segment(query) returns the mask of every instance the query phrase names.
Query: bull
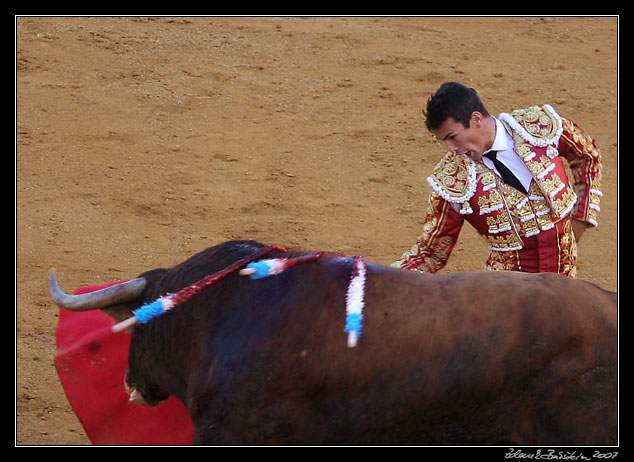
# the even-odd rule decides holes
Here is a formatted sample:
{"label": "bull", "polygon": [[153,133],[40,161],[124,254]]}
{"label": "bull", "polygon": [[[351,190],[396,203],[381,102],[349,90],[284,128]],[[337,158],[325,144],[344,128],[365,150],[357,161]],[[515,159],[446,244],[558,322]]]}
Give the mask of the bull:
{"label": "bull", "polygon": [[[502,272],[470,272],[441,275],[420,274],[368,263],[362,333],[356,348],[347,348],[343,327],[346,319],[344,298],[354,260],[327,253],[319,261],[294,267],[276,276],[257,280],[234,274],[159,317],[132,327],[125,387],[146,403],[157,404],[172,394],[186,405],[195,430],[193,444],[204,445],[610,445],[617,444],[617,295],[583,281],[557,275]],[[172,293],[263,248],[259,242],[235,241],[213,246],[171,268],[148,271],[128,282],[89,294],[69,295],[61,291],[54,273],[48,281],[54,303],[68,310],[101,309],[118,321],[129,318],[134,309],[165,294]],[[303,255],[297,250],[284,255]]]}

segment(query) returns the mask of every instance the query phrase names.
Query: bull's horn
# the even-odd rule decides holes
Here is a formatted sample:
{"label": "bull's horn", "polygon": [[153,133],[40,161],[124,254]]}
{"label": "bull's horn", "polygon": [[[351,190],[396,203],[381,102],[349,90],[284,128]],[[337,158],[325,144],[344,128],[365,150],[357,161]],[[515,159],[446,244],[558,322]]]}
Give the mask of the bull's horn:
{"label": "bull's horn", "polygon": [[51,268],[49,280],[49,291],[53,300],[58,306],[71,311],[85,311],[108,307],[114,304],[124,302],[132,299],[139,295],[144,289],[147,283],[146,278],[138,278],[89,293],[74,295],[70,295],[63,292],[58,284],[56,271]]}

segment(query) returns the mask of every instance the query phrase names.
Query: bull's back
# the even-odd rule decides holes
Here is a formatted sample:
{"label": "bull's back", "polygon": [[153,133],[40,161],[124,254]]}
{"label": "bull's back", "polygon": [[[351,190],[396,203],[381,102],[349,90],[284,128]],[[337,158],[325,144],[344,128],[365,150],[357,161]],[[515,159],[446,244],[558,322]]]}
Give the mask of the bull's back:
{"label": "bull's back", "polygon": [[531,318],[550,318],[550,322],[543,320],[544,325],[564,322],[567,318],[571,321],[606,322],[612,329],[616,329],[618,298],[616,293],[606,291],[588,282],[551,273],[534,274],[511,272],[469,272],[435,275],[417,273],[376,266],[368,275],[366,300],[370,305],[375,297],[379,299],[379,303],[391,305],[393,313],[404,318],[419,319],[426,323],[425,315],[453,318],[454,327],[462,321],[475,317],[474,322],[497,325],[514,319],[526,322]]}

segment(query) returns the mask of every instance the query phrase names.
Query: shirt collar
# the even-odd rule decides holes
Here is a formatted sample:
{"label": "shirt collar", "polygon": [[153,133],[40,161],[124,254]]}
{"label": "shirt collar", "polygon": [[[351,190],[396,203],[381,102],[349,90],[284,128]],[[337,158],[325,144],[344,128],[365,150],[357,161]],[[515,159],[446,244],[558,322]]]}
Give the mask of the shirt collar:
{"label": "shirt collar", "polygon": [[508,135],[504,126],[500,120],[493,116],[496,124],[496,133],[494,141],[490,149],[484,152],[485,154],[491,151],[504,151],[509,149],[509,140]]}

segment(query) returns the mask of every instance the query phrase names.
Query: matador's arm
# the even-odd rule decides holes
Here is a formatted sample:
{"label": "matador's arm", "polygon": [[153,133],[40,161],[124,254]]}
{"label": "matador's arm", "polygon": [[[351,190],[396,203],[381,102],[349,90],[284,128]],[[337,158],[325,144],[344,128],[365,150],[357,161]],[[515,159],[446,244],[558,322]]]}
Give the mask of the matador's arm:
{"label": "matador's arm", "polygon": [[464,222],[464,217],[453,208],[451,204],[433,191],[430,196],[428,211],[422,227],[422,232],[414,246],[402,255],[400,259],[391,266],[403,269],[422,272],[435,273],[444,267],[456,243],[459,234]]}

